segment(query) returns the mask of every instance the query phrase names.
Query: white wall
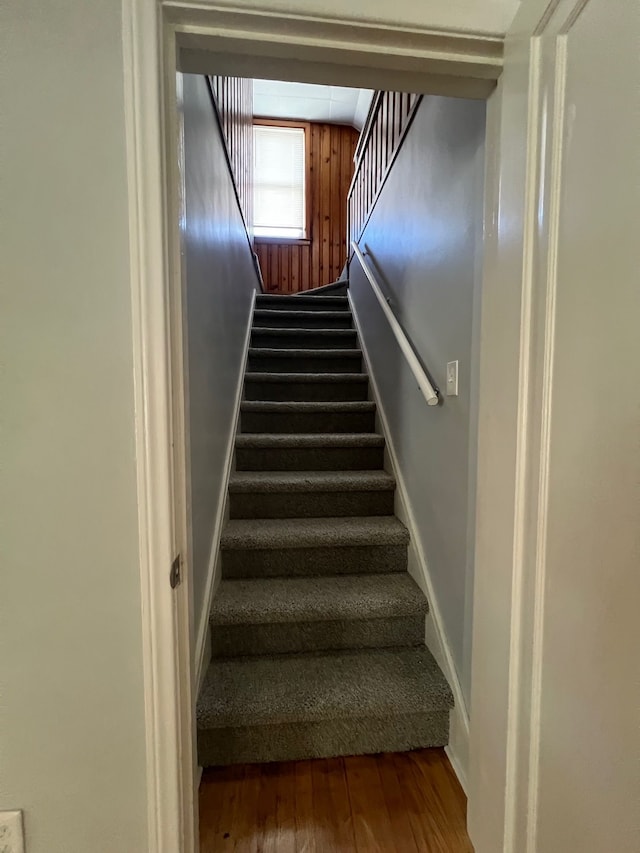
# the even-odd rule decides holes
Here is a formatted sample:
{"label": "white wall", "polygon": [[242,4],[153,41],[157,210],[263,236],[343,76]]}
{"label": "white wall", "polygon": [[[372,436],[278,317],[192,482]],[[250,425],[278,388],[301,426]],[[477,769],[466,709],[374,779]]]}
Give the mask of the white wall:
{"label": "white wall", "polygon": [[190,467],[191,471],[192,549],[193,589],[196,626],[205,617],[208,606],[207,588],[218,543],[214,541],[225,499],[225,477],[230,435],[233,428],[238,384],[244,361],[244,348],[252,295],[258,285],[257,275],[227,163],[206,80],[203,76],[181,75],[183,85],[182,116],[184,129],[186,214],[183,224],[183,257],[186,279]]}
{"label": "white wall", "polygon": [[8,0],[2,10],[0,64],[2,86],[1,223],[2,458],[0,649],[0,808],[24,808],[27,853],[140,853],[147,849],[147,811],[134,428],[134,403],[130,308],[129,241],[120,4],[111,0],[62,0],[54,4],[25,0]]}
{"label": "white wall", "polygon": [[482,4],[474,0],[397,0],[392,5],[386,0],[351,0],[347,5],[341,0],[233,0],[233,2],[217,4],[253,9],[282,11],[307,15],[315,15],[341,19],[387,23],[396,26],[410,26],[457,30],[471,30],[476,32],[502,34],[506,31],[517,8],[519,0],[483,0]]}
{"label": "white wall", "polygon": [[427,560],[438,605],[466,699],[469,695],[470,669],[465,649],[471,629],[468,599],[472,592],[473,563],[468,552],[468,523],[474,512],[471,470],[475,464],[473,445],[470,450],[474,365],[472,347],[474,307],[480,284],[477,260],[482,238],[485,108],[483,102],[425,96],[359,244],[368,248],[393,310],[438,387],[444,390],[447,361],[459,360],[459,396],[446,398],[439,408],[427,407],[372,291],[356,260],[350,264],[350,287],[396,453]]}

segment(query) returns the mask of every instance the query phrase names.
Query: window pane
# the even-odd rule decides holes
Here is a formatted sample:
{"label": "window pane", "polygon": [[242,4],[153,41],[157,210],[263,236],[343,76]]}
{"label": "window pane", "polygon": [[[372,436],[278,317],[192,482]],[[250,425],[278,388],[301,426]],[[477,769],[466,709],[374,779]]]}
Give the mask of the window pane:
{"label": "window pane", "polygon": [[289,228],[277,226],[255,226],[253,230],[254,236],[265,237],[295,239],[305,239],[305,234],[303,229],[295,228]]}
{"label": "window pane", "polygon": [[304,130],[300,128],[254,126],[254,233],[260,237],[268,233],[274,236],[305,236],[305,188],[304,183],[305,169]]}

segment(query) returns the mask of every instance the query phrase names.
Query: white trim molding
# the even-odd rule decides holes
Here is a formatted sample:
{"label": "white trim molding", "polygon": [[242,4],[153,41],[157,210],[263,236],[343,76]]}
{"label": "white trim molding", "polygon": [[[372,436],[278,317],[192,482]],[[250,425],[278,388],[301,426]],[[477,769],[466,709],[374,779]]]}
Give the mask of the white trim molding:
{"label": "white trim molding", "polygon": [[[567,34],[589,0],[554,0],[546,6],[531,38],[526,213],[523,287],[522,386],[529,391],[523,402],[521,423],[522,449],[515,550],[510,673],[510,707],[507,748],[507,792],[505,814],[505,852],[510,853],[536,853],[537,845],[543,637],[546,575],[546,554],[556,303],[558,241],[564,135]],[[542,223],[538,213],[546,211]]]}
{"label": "white trim molding", "polygon": [[493,88],[502,68],[502,37],[480,33],[397,26],[371,21],[360,21],[251,9],[230,4],[179,2],[164,2],[168,22],[175,31],[178,42],[180,70],[193,73],[288,79],[295,73],[297,79],[313,82],[370,88],[382,88],[485,99]]}
{"label": "white trim molding", "polygon": [[147,767],[148,843],[149,853],[192,853],[196,848],[193,785],[193,733],[187,587],[171,590],[168,569],[181,544],[176,535],[176,512],[184,500],[175,491],[173,445],[175,439],[172,398],[172,373],[182,365],[171,364],[175,352],[170,330],[169,291],[171,281],[167,265],[165,189],[169,182],[165,161],[162,109],[162,53],[157,5],[151,0],[123,0],[123,53],[126,135],[129,190],[132,314],[136,423],[136,449],[137,471]]}
{"label": "white trim molding", "polygon": [[[556,270],[565,129],[564,102],[567,35],[589,0],[527,0],[521,7],[506,41],[505,74],[500,84],[501,128],[494,147],[503,149],[487,184],[494,197],[492,215],[487,219],[483,297],[478,513],[474,633],[469,820],[475,849],[514,853],[537,853],[541,679],[545,596],[548,486],[555,327]],[[501,374],[501,384],[496,388],[495,376]]]}
{"label": "white trim molding", "polygon": [[252,326],[252,322],[257,292],[253,291],[243,346],[243,355],[235,393],[233,417],[225,454],[225,461],[218,502],[218,510],[214,523],[204,599],[201,611],[198,615],[195,655],[196,664],[195,691],[199,692],[206,669],[205,654],[208,645],[207,640],[209,629],[209,614],[220,576],[219,565],[219,548],[223,526],[226,519],[228,502],[227,497],[229,481],[233,467],[236,436],[240,412]]}

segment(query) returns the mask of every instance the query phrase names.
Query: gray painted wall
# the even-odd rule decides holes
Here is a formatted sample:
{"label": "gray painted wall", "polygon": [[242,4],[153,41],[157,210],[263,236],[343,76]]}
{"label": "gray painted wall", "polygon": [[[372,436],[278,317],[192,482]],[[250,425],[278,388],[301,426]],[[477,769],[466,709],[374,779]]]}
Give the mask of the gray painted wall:
{"label": "gray painted wall", "polygon": [[0,809],[24,808],[28,853],[140,853],[147,850],[147,800],[136,484],[127,171],[126,166],[121,4],[112,0],[66,0],[53,4],[22,0],[2,4],[0,71],[3,130],[0,149],[2,302],[0,339],[2,367],[0,651]]}
{"label": "gray painted wall", "polygon": [[228,444],[233,422],[237,385],[243,365],[245,339],[252,295],[258,285],[257,276],[233,187],[205,77],[181,74],[183,86],[182,114],[184,127],[186,212],[182,233],[186,274],[188,405],[191,481],[193,590],[196,625],[208,603],[205,599],[208,572],[213,570],[211,555],[215,522],[224,502],[224,478]]}
{"label": "gray painted wall", "polygon": [[376,299],[357,261],[351,263],[351,291],[401,470],[424,549],[447,636],[467,703],[470,691],[471,602],[473,591],[473,564],[471,545],[473,538],[477,360],[474,349],[479,296],[484,164],[485,109],[483,102],[425,96],[360,242],[371,254],[384,291],[391,297],[391,306],[435,383],[444,390],[447,361],[459,360],[459,397],[447,397],[439,408],[427,407]]}

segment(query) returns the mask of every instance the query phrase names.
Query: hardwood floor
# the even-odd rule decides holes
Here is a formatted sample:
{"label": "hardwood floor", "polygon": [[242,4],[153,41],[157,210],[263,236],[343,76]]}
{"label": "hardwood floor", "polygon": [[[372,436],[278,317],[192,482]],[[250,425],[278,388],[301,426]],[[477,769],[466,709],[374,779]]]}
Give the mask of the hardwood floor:
{"label": "hardwood floor", "polygon": [[243,853],[418,853],[474,853],[465,826],[466,798],[442,749],[432,749],[399,754],[390,754],[259,765],[243,765],[205,770],[200,788],[200,853],[222,853],[227,850]]}

